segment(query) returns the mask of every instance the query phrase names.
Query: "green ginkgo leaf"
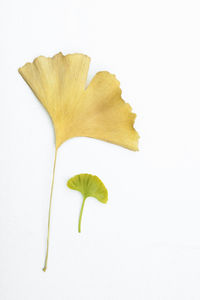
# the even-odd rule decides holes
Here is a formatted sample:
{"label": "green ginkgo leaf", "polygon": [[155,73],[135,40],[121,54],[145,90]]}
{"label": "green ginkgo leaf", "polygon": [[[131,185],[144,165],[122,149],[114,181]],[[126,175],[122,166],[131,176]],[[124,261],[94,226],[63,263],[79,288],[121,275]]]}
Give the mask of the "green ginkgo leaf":
{"label": "green ginkgo leaf", "polygon": [[76,190],[80,192],[83,196],[83,200],[80,213],[79,220],[78,228],[78,232],[81,232],[81,223],[83,210],[86,198],[89,197],[93,197],[103,203],[106,203],[108,199],[108,192],[102,181],[96,176],[89,174],[80,174],[75,176],[68,180],[67,185],[70,189]]}

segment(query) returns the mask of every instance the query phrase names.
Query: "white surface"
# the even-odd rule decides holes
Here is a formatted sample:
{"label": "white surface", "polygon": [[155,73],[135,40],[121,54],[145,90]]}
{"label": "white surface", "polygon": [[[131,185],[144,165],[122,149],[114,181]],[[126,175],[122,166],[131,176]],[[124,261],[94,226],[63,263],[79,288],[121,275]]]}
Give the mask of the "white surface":
{"label": "white surface", "polygon": [[[199,137],[200,123],[200,35],[199,1],[128,1],[124,0],[78,1],[20,1],[0,0],[0,31],[1,35],[0,64],[0,80],[1,106],[0,129],[1,142],[0,155],[1,160],[0,177],[0,300],[7,300],[124,300],[159,300],[195,300],[200,298],[200,193],[199,189],[200,153],[200,141]],[[116,74],[121,83],[124,99],[131,104],[138,115],[135,126],[140,135],[140,152],[136,153],[101,141],[84,138],[73,139],[63,144],[58,153],[53,200],[48,272],[43,273],[42,269],[45,255],[47,220],[54,151],[54,136],[50,118],[17,72],[18,67],[40,55],[51,56],[60,51],[64,53],[82,52],[92,57],[88,80],[99,70],[107,70]],[[82,172],[97,174],[103,181],[109,190],[109,201],[106,206],[93,199],[87,199],[83,218],[81,235],[77,233],[78,216],[82,197],[76,192],[66,188],[67,178]]]}

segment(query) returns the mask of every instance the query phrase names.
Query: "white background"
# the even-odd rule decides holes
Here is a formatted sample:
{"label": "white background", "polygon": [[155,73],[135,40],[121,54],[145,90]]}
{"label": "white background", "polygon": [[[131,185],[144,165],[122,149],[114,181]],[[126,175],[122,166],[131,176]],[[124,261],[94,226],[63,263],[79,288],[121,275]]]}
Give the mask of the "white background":
{"label": "white background", "polygon": [[[200,299],[200,190],[199,186],[200,164],[200,14],[199,1],[169,0],[147,1],[109,0],[49,1],[1,0],[0,7],[0,135],[1,139],[0,158],[0,300],[143,300]],[[135,126],[140,135],[140,151],[136,153],[108,143],[87,138],[76,138],[64,143],[58,152],[53,199],[49,262],[47,273],[42,272],[45,254],[48,207],[54,155],[54,132],[49,116],[16,70],[39,55],[51,56],[60,51],[64,54],[78,52],[87,54],[92,58],[88,79],[88,83],[97,71],[107,70],[115,74],[120,81],[124,99],[131,104],[137,115]],[[87,199],[82,224],[82,234],[77,233],[78,216],[81,204],[81,194],[66,188],[66,182],[72,175],[87,172],[99,176],[109,190],[109,201],[105,206],[92,198]]]}

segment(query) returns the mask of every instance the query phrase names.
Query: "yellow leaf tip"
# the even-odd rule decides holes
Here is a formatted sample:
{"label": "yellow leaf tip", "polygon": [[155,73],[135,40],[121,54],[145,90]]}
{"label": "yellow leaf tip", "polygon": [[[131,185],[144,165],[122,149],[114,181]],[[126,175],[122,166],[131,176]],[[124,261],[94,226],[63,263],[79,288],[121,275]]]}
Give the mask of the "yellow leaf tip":
{"label": "yellow leaf tip", "polygon": [[63,54],[61,51],[56,54],[52,56],[47,57],[43,55],[37,56],[39,57],[34,58],[32,62],[28,62],[23,65],[23,66],[18,69],[18,70],[21,75],[20,70],[21,69],[27,66],[32,64],[36,64],[37,62],[38,61],[42,59],[55,59],[60,56],[64,57],[67,58],[65,57],[76,56],[81,56],[87,58],[90,62],[91,60],[91,59],[88,55],[80,53],[74,53],[63,55]]}

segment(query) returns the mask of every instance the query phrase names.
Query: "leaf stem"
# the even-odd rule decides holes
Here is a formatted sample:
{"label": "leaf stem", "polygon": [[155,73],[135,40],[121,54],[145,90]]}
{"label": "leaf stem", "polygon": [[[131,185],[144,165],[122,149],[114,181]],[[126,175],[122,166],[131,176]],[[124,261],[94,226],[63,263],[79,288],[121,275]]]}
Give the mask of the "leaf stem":
{"label": "leaf stem", "polygon": [[57,152],[57,148],[55,151],[54,165],[53,170],[53,174],[51,187],[50,200],[49,207],[48,222],[48,226],[47,243],[46,254],[44,266],[43,271],[45,272],[47,268],[48,256],[49,243],[50,229],[50,225],[51,211],[52,199],[54,183],[55,171],[56,164]]}
{"label": "leaf stem", "polygon": [[80,234],[81,230],[81,225],[83,210],[85,202],[85,201],[87,197],[84,197],[83,200],[81,208],[79,218],[78,231]]}

